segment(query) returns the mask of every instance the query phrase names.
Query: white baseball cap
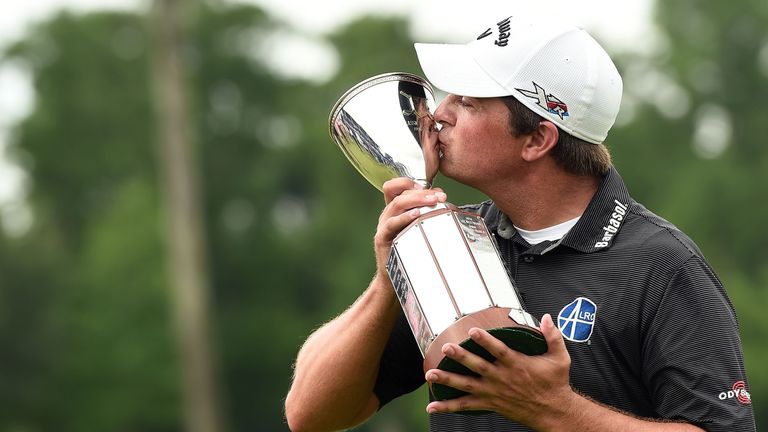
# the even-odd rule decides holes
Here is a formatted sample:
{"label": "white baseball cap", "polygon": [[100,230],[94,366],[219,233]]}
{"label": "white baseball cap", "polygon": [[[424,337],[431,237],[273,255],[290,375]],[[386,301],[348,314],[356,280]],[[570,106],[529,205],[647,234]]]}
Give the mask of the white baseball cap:
{"label": "white baseball cap", "polygon": [[493,23],[473,41],[466,44],[434,44],[416,43],[415,48],[424,73],[434,86],[449,93],[480,98],[512,96],[539,115],[552,122],[571,135],[596,144],[604,141],[618,114],[622,95],[622,79],[608,54],[585,30],[556,20],[512,16]]}

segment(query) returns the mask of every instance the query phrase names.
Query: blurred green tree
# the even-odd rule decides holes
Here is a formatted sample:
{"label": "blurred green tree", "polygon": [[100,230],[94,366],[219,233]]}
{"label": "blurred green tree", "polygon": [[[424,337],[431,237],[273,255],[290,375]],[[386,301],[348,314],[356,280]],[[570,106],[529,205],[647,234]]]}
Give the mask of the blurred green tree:
{"label": "blurred green tree", "polygon": [[[28,200],[36,218],[32,230],[20,238],[1,237],[2,306],[10,311],[0,322],[0,339],[8,341],[7,382],[0,394],[4,403],[0,426],[48,430],[177,430],[181,428],[178,354],[173,341],[162,229],[148,64],[150,46],[145,16],[119,13],[94,13],[80,16],[63,13],[42,24],[4,54],[4,59],[24,63],[33,74],[36,97],[35,111],[16,128],[11,155],[28,170],[32,183]],[[384,70],[415,70],[405,23],[398,19],[369,19],[351,25],[336,36],[345,72],[326,86],[275,77],[263,60],[263,42],[282,27],[251,6],[201,7],[187,17],[184,56],[198,145],[209,249],[218,359],[230,425],[235,430],[283,430],[282,401],[290,380],[290,365],[303,338],[318,323],[341,311],[361,290],[374,271],[373,255],[359,253],[370,248],[370,223],[382,208],[379,194],[361,179],[330,141],[325,118],[336,98],[356,81]],[[424,394],[415,408],[405,400],[360,430],[386,425],[410,429],[423,426]],[[354,40],[379,41],[380,63],[359,61],[359,47],[343,45]]]}
{"label": "blurred green tree", "polygon": [[[2,368],[3,380],[16,386],[3,386],[2,428],[40,430],[172,430],[178,426],[177,358],[172,343],[165,286],[164,249],[160,235],[148,79],[145,50],[146,40],[143,18],[125,14],[97,14],[78,16],[63,13],[40,25],[5,54],[5,58],[23,62],[33,74],[36,97],[34,112],[16,128],[11,154],[27,168],[32,182],[28,200],[36,219],[31,231],[21,238],[4,238],[2,264],[4,305],[10,312],[1,331],[19,368]],[[16,307],[28,304],[28,313]]]}

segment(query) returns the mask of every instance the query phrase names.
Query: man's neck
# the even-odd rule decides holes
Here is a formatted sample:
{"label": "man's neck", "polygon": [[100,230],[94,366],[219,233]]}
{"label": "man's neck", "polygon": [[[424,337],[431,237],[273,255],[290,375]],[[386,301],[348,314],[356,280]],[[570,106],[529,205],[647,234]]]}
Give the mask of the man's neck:
{"label": "man's neck", "polygon": [[538,230],[556,225],[577,217],[583,213],[599,187],[600,182],[599,178],[585,176],[576,176],[560,172],[550,174],[530,175],[519,181],[512,181],[506,184],[500,184],[498,188],[486,192],[504,214],[506,214],[515,226],[528,230]]}

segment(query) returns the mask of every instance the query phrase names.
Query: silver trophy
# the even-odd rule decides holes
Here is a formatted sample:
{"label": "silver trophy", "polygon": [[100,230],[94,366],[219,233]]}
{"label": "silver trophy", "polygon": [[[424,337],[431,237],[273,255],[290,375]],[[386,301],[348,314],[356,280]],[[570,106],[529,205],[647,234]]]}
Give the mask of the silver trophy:
{"label": "silver trophy", "polygon": [[[543,336],[536,328],[539,322],[524,310],[520,297],[506,270],[483,219],[479,215],[459,210],[452,205],[440,205],[421,209],[421,216],[402,231],[393,242],[387,267],[388,273],[414,336],[424,358],[424,371],[434,368],[465,374],[475,374],[460,364],[442,355],[441,348],[447,342],[457,343],[490,361],[494,360],[493,356],[466,336],[472,327],[484,328],[515,350],[531,355],[544,353],[547,349]],[[429,188],[438,170],[440,156],[434,118],[435,104],[432,87],[423,78],[407,73],[388,73],[367,79],[348,90],[333,107],[330,117],[330,134],[353,165],[367,180],[381,191],[385,181],[398,177],[408,177]],[[436,384],[431,387],[434,398],[440,400],[455,398],[466,393],[447,386]]]}

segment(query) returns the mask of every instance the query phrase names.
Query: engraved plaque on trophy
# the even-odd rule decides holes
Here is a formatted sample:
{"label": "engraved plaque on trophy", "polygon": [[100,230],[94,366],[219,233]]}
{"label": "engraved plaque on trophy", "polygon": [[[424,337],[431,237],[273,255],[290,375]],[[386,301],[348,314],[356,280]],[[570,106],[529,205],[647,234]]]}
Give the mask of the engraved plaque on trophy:
{"label": "engraved plaque on trophy", "polygon": [[[531,355],[547,352],[546,341],[537,329],[538,321],[524,310],[519,294],[507,272],[483,219],[478,215],[441,204],[436,206],[420,209],[422,214],[394,239],[387,266],[387,271],[424,360],[424,371],[434,368],[470,375],[475,373],[443,355],[440,348],[447,342],[456,343],[490,361],[494,360],[493,356],[467,336],[472,327],[483,328],[515,350]],[[407,73],[390,73],[372,77],[354,86],[342,96],[332,109],[330,117],[330,134],[353,165],[368,181],[381,190],[385,181],[398,177],[408,177],[429,188],[439,167],[439,152],[433,114],[435,106],[432,88],[423,78]],[[436,401],[460,397],[465,392],[436,383],[430,388]]]}

